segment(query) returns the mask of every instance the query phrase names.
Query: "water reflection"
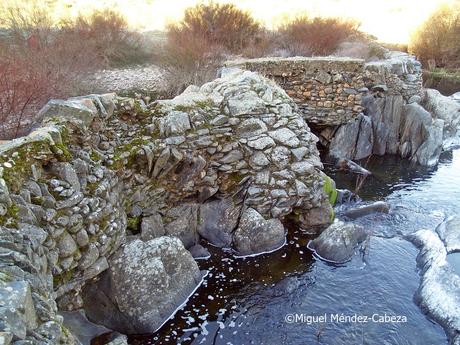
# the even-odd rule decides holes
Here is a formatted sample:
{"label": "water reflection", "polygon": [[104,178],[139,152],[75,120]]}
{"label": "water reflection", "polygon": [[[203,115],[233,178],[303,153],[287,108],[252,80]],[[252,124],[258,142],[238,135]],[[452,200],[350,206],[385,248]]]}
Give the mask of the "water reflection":
{"label": "water reflection", "polygon": [[[415,259],[418,252],[411,244],[402,239],[402,235],[424,228],[434,228],[445,216],[460,213],[460,151],[444,154],[438,167],[431,169],[416,167],[395,157],[374,157],[364,164],[375,175],[368,179],[360,195],[365,200],[387,200],[393,208],[390,214],[373,215],[358,221],[375,231],[371,239],[369,256],[365,262],[358,256],[344,266],[329,265],[314,258],[306,248],[310,236],[297,229],[291,229],[287,245],[277,252],[253,258],[235,259],[230,253],[209,246],[213,258],[200,264],[201,268],[210,271],[205,283],[179,312],[156,334],[129,338],[132,344],[346,344],[447,344],[447,339],[441,327],[427,318],[413,302],[413,296],[419,283]],[[406,323],[291,323],[284,321],[288,313],[315,315],[335,313],[370,315],[374,314],[403,315],[407,317]],[[329,170],[329,174],[334,177],[339,188],[354,189],[355,177],[349,174]],[[456,263],[456,267],[460,267],[460,254],[449,255],[449,260]]]}

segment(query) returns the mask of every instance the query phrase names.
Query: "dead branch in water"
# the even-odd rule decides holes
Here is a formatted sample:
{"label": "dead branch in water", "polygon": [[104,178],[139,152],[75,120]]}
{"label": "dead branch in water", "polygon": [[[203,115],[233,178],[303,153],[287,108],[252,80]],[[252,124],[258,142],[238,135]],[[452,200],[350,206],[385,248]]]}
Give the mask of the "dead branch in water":
{"label": "dead branch in water", "polygon": [[362,187],[365,181],[368,176],[372,175],[372,173],[368,170],[362,167],[358,164],[348,159],[339,159],[337,163],[336,162],[336,166],[339,170],[348,171],[358,175],[356,181],[355,189],[355,193],[358,193]]}

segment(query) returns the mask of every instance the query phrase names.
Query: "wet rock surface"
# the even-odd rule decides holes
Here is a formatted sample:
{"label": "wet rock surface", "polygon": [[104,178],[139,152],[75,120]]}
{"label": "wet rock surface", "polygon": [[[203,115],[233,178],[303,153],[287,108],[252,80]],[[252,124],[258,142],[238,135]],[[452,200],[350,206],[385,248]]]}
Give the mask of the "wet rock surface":
{"label": "wet rock surface", "polygon": [[452,344],[457,344],[460,340],[460,311],[458,307],[460,300],[460,278],[449,264],[446,259],[448,252],[445,246],[436,233],[430,230],[420,230],[408,238],[419,248],[420,252],[417,258],[417,264],[420,270],[421,280],[419,288],[416,295],[416,301],[423,310],[427,310],[430,316],[443,326],[447,333]]}
{"label": "wet rock surface", "polygon": [[337,220],[321,233],[319,237],[309,242],[308,248],[317,254],[321,259],[334,263],[343,263],[351,259],[360,244],[364,242],[368,238],[369,234],[362,226],[350,223],[347,223]]}
{"label": "wet rock surface", "polygon": [[255,210],[250,207],[243,212],[237,228],[234,235],[234,240],[237,254],[241,256],[249,255],[272,251],[282,246],[285,242],[285,230],[283,225],[280,220],[276,219],[265,220],[264,217]]}
{"label": "wet rock surface", "polygon": [[[179,239],[165,236],[145,242],[138,240],[133,241],[125,245],[110,259],[108,277],[99,284],[91,285],[85,288],[84,300],[87,314],[92,320],[109,328],[127,334],[138,333],[151,333],[157,330],[161,325],[188,297],[201,281],[202,276],[192,256],[184,247]],[[102,294],[106,296],[106,300],[97,297]],[[111,302],[108,306],[107,301]]]}
{"label": "wet rock surface", "polygon": [[455,251],[460,251],[460,218],[457,216],[451,216],[440,224],[437,226],[436,231],[440,238],[443,242],[445,246],[448,253],[457,252]]}

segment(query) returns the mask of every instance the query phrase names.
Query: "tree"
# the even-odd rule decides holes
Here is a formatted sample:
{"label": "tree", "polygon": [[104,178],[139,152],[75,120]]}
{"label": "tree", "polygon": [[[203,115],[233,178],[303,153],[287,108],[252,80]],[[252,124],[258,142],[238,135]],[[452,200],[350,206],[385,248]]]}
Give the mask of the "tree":
{"label": "tree", "polygon": [[454,5],[450,6],[444,5],[436,10],[416,31],[413,35],[409,47],[410,52],[416,55],[421,62],[426,66],[431,67],[439,67],[456,68],[460,67],[460,5]]}

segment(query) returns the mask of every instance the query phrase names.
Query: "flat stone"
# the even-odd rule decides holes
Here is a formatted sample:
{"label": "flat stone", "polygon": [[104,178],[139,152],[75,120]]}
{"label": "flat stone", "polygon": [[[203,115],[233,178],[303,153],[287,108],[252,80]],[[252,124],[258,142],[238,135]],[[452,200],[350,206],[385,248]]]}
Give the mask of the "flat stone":
{"label": "flat stone", "polygon": [[305,161],[301,161],[303,162],[296,162],[291,164],[291,170],[300,175],[311,175],[315,173],[315,169],[313,165]]}
{"label": "flat stone", "polygon": [[230,164],[242,160],[243,158],[244,157],[242,152],[238,150],[233,150],[231,151],[221,159],[219,161],[220,163],[225,164]]}
{"label": "flat stone", "polygon": [[258,167],[266,166],[270,164],[270,162],[266,156],[266,155],[259,151],[257,151],[251,156],[250,160],[250,164],[254,166],[260,166]]}
{"label": "flat stone", "polygon": [[264,122],[258,119],[247,119],[242,122],[237,128],[237,133],[239,137],[244,138],[249,138],[257,136],[266,132],[267,132],[267,127]]}
{"label": "flat stone", "polygon": [[289,129],[287,128],[282,128],[268,133],[274,140],[286,146],[295,148],[299,146],[301,141],[297,138],[296,134]]}
{"label": "flat stone", "polygon": [[253,140],[247,142],[247,145],[252,148],[259,150],[263,150],[267,148],[271,147],[275,145],[275,143],[272,138],[271,138],[267,136],[263,136],[263,137]]}
{"label": "flat stone", "polygon": [[160,134],[162,137],[166,137],[183,134],[184,133],[191,128],[190,120],[188,114],[184,112],[178,111],[171,111],[165,117],[161,118],[159,122],[160,130]]}

